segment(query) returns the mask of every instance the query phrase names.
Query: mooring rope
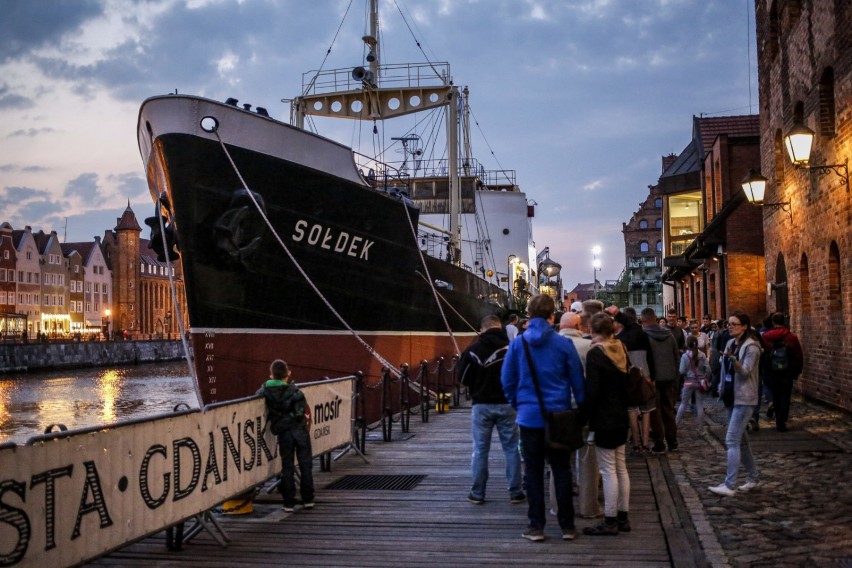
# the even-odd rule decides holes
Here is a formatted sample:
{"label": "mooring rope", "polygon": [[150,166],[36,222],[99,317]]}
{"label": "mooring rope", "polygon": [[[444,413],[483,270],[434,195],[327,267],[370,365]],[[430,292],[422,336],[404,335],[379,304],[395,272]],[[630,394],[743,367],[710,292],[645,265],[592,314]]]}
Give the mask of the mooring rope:
{"label": "mooring rope", "polygon": [[[438,292],[438,296],[443,303],[455,313],[459,318],[463,322],[474,332],[478,334],[478,330],[452,306],[448,300],[439,293]],[[414,271],[428,283],[430,283],[429,279],[424,275],[418,271]]]}
{"label": "mooring rope", "polygon": [[281,238],[258,203],[248,186],[218,133],[218,128],[213,131],[233,169],[261,217],[277,241],[297,270],[320,299],[337,319],[370,354],[385,367],[394,372],[398,376],[402,373],[395,367],[385,359],[356,332],[332,305],[307,274]]}
{"label": "mooring rope", "polygon": [[407,219],[413,235],[416,250],[417,250],[424,270],[426,274],[425,276],[435,298],[435,301],[453,345],[456,353],[460,353],[459,347],[451,328],[450,327],[444,311],[437,291],[428,269],[423,253],[418,244],[417,239],[417,233],[410,215],[407,204],[401,198],[400,202],[406,214]]}
{"label": "mooring rope", "polygon": [[182,346],[187,364],[195,387],[195,392],[198,404],[198,408],[203,409],[204,405],[201,393],[200,386],[194,365],[193,365],[188,343],[186,336],[182,313],[180,309],[177,297],[172,265],[169,256],[170,245],[167,242],[162,212],[162,200],[160,195],[157,199],[157,215],[159,223],[163,248],[165,252],[165,260],[169,279],[170,291],[172,297],[173,309],[178,325]]}

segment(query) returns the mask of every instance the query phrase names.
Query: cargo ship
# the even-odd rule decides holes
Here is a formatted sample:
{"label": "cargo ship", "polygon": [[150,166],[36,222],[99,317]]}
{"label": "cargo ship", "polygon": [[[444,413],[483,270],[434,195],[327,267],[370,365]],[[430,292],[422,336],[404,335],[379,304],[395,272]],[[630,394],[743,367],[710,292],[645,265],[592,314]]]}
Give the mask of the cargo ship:
{"label": "cargo ship", "polygon": [[[368,384],[377,384],[385,367],[396,373],[404,362],[412,366],[443,357],[446,365],[475,338],[481,318],[489,313],[505,316],[517,294],[527,294],[535,252],[532,236],[533,207],[517,185],[513,171],[486,169],[469,153],[468,90],[453,85],[448,63],[383,65],[379,59],[377,6],[372,0],[370,34],[364,37],[364,65],[305,74],[301,95],[291,100],[290,123],[275,120],[264,107],[179,94],[150,97],[141,106],[138,121],[138,141],[156,214],[147,220],[158,257],[182,264],[196,379],[204,404],[253,394],[275,358],[287,360],[298,382],[363,372]],[[384,123],[414,112],[438,113],[446,132],[446,158],[425,160],[421,135],[407,131],[394,138],[403,159],[394,163],[364,153],[306,129],[306,117],[316,116]]]}

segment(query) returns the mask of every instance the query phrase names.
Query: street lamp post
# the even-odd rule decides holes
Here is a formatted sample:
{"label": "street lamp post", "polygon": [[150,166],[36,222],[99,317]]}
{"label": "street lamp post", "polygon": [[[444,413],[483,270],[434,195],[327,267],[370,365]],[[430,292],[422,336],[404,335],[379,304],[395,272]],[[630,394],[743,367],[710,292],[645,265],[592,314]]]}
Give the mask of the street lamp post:
{"label": "street lamp post", "polygon": [[595,245],[591,251],[593,255],[593,296],[596,300],[598,296],[597,273],[601,268],[601,262],[598,256],[601,252],[600,246]]}

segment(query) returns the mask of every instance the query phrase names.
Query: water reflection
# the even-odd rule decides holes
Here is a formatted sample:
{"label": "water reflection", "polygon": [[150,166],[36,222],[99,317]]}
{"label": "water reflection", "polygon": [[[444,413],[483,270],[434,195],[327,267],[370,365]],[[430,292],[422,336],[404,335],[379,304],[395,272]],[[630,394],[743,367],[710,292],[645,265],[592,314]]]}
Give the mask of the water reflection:
{"label": "water reflection", "polygon": [[197,408],[194,386],[185,362],[166,363],[121,367],[0,376],[0,443],[12,441],[21,444],[31,437],[42,433],[49,424],[63,424],[69,429],[103,425],[124,420],[171,412],[177,404],[184,403],[193,408]]}

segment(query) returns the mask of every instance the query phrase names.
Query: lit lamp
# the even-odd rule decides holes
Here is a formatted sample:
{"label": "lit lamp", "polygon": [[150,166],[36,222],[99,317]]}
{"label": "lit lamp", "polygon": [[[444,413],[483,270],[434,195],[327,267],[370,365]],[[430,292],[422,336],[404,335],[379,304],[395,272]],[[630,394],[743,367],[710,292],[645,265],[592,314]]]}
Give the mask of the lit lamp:
{"label": "lit lamp", "polygon": [[815,132],[800,122],[796,122],[784,138],[787,149],[791,162],[797,167],[809,170],[823,171],[829,170],[836,174],[842,181],[847,191],[850,192],[850,187],[848,171],[848,158],[841,164],[809,165]]}
{"label": "lit lamp", "polygon": [[785,202],[769,203],[764,201],[766,186],[768,179],[763,176],[757,170],[751,169],[742,181],[742,186],[748,200],[751,204],[772,210],[780,208],[790,216],[791,225],[793,221],[790,201]]}
{"label": "lit lamp", "polygon": [[597,257],[601,252],[601,247],[596,245],[592,249],[591,251],[593,255],[593,295],[594,299],[597,299],[598,290],[597,281],[597,273],[601,268],[601,261]]}
{"label": "lit lamp", "polygon": [[[550,279],[558,276],[561,272],[561,264],[552,260],[548,253],[538,265],[539,278],[544,277],[543,281],[540,280],[541,283],[540,292],[546,294],[550,295],[552,291],[550,284]],[[561,302],[561,298],[556,298],[557,303]],[[558,291],[558,279],[557,281],[557,293]]]}
{"label": "lit lamp", "polygon": [[508,262],[507,290],[509,301],[509,307],[512,307],[512,302],[514,295],[512,289],[514,284],[514,280],[515,272],[513,268],[513,265],[519,262],[518,256],[512,254],[508,256],[507,264]]}
{"label": "lit lamp", "polygon": [[104,335],[107,340],[109,339],[109,327],[111,311],[110,309],[105,309],[103,319],[103,323]]}

